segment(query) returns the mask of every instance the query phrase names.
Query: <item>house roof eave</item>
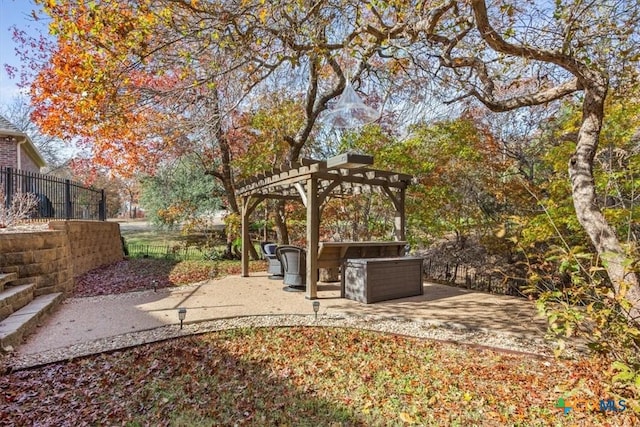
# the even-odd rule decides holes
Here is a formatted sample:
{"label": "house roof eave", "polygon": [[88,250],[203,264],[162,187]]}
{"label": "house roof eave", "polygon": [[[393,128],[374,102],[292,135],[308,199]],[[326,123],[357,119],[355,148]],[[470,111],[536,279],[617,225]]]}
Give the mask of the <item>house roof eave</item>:
{"label": "house roof eave", "polygon": [[12,137],[16,139],[18,143],[22,142],[25,143],[25,151],[37,167],[41,168],[47,165],[46,161],[44,159],[35,145],[27,134],[18,128],[4,116],[0,115],[0,137]]}

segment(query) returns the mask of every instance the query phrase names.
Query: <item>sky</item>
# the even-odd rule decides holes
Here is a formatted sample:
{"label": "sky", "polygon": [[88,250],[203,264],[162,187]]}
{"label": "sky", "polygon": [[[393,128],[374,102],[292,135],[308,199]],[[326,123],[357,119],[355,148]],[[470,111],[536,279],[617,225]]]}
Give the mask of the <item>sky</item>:
{"label": "sky", "polygon": [[37,7],[32,0],[0,0],[0,105],[8,105],[12,99],[19,94],[19,89],[17,85],[17,78],[10,79],[5,69],[5,63],[14,66],[19,66],[20,64],[15,52],[16,46],[12,39],[11,32],[11,26],[15,25],[20,28],[24,29],[33,35],[47,33],[47,24],[45,20],[35,21],[31,16],[32,9],[36,11]]}
{"label": "sky", "polygon": [[[43,19],[35,21],[31,15],[33,10],[38,10],[38,7],[34,4],[32,0],[0,0],[0,111],[10,105],[16,97],[20,95],[20,89],[17,84],[18,78],[10,79],[5,69],[5,63],[19,68],[20,63],[15,51],[18,46],[13,42],[11,28],[14,25],[27,31],[30,35],[35,36],[42,34],[48,34],[48,25],[47,20]],[[78,151],[71,141],[67,141],[65,146],[59,148],[61,151],[61,158],[72,158]]]}

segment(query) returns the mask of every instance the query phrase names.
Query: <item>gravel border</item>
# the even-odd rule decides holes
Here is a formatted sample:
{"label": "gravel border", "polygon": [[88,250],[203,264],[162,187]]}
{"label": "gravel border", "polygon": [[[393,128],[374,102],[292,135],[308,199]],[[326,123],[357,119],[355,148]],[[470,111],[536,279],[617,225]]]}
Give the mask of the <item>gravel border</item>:
{"label": "gravel border", "polygon": [[[539,339],[529,340],[513,334],[470,328],[464,325],[437,321],[418,321],[401,318],[391,319],[374,316],[330,315],[324,314],[316,319],[314,315],[268,315],[235,317],[189,323],[185,323],[182,329],[176,324],[104,338],[34,354],[21,355],[14,352],[5,359],[5,371],[14,371],[36,367],[56,362],[67,361],[77,358],[105,352],[124,349],[148,343],[157,342],[173,338],[223,330],[252,327],[286,327],[297,326],[354,328],[457,343],[461,344],[485,347],[493,350],[527,354],[536,357],[553,357],[553,349],[550,343]],[[575,346],[566,352],[568,357],[574,357],[584,351]]]}

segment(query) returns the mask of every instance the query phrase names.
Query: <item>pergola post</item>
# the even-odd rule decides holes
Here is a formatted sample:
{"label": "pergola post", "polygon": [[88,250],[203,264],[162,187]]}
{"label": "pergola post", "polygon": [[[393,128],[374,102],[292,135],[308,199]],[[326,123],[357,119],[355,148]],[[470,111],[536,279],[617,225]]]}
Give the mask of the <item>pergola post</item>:
{"label": "pergola post", "polygon": [[394,237],[396,241],[402,241],[406,240],[406,230],[405,207],[405,195],[406,193],[405,188],[400,188],[395,194],[389,187],[383,187],[384,192],[392,202],[395,209],[394,218]]}
{"label": "pergola post", "polygon": [[242,265],[241,272],[242,277],[249,277],[249,249],[252,244],[250,236],[249,227],[250,224],[249,217],[258,205],[265,197],[258,197],[252,201],[252,196],[242,196],[242,210],[241,235],[242,239],[241,264]]}
{"label": "pergola post", "polygon": [[242,266],[241,273],[242,277],[249,277],[249,252],[248,245],[250,244],[249,221],[249,215],[248,208],[250,197],[243,197],[242,200],[241,238],[242,243],[241,262]]}
{"label": "pergola post", "polygon": [[396,209],[395,213],[394,224],[394,232],[396,241],[406,241],[406,228],[405,205],[405,195],[406,191],[403,187],[400,192],[397,205],[394,204]]}
{"label": "pergola post", "polygon": [[306,182],[306,197],[307,203],[306,207],[307,211],[307,227],[306,238],[307,242],[306,259],[306,299],[317,299],[317,289],[318,269],[317,264],[319,241],[319,230],[320,218],[318,190],[318,178],[310,177]]}

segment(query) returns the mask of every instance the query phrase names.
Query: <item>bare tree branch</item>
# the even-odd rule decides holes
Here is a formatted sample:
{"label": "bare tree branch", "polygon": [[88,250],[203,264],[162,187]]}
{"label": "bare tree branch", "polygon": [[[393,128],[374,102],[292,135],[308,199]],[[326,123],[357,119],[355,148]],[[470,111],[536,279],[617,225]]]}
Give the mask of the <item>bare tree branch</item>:
{"label": "bare tree branch", "polygon": [[582,89],[581,85],[578,83],[578,79],[573,79],[565,83],[548,89],[525,95],[502,100],[497,100],[490,96],[485,96],[479,93],[475,89],[468,92],[475,97],[491,110],[495,112],[503,112],[513,110],[524,107],[545,104],[562,98],[570,94]]}

